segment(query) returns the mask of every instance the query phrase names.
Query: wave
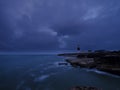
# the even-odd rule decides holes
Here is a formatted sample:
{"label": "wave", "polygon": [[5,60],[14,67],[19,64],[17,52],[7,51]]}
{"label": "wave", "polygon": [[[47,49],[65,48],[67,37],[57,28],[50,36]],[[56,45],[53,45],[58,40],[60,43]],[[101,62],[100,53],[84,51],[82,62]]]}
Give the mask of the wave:
{"label": "wave", "polygon": [[120,76],[112,74],[102,71],[100,71],[96,69],[86,69],[87,72],[94,72],[98,74],[105,75],[117,78],[120,78]]}
{"label": "wave", "polygon": [[105,75],[110,76],[117,78],[120,78],[120,76],[112,74],[106,72],[95,70],[96,73]]}
{"label": "wave", "polygon": [[41,75],[41,76],[34,79],[34,82],[40,82],[45,80],[51,76],[54,75],[58,74],[56,73],[50,73],[52,74]]}
{"label": "wave", "polygon": [[49,75],[43,75],[39,77],[34,79],[35,82],[39,82],[44,80],[48,78],[49,77],[51,76]]}

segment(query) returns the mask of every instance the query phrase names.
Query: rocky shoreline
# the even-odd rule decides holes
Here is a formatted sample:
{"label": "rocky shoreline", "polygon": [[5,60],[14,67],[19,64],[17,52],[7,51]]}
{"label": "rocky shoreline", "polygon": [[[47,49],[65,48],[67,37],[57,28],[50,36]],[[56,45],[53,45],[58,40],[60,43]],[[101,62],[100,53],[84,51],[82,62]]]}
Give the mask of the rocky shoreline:
{"label": "rocky shoreline", "polygon": [[75,87],[74,87],[70,90],[103,90],[101,89],[100,89],[96,87],[93,87],[89,86],[91,87],[87,86],[77,86]]}
{"label": "rocky shoreline", "polygon": [[113,74],[118,75],[120,76],[120,51],[94,51],[94,52],[78,53],[67,53],[57,55],[59,56],[70,57],[66,59],[66,62],[70,63],[71,65],[75,67],[78,66],[82,67],[83,68],[87,68],[91,69],[92,68],[96,68],[98,70],[106,72]]}

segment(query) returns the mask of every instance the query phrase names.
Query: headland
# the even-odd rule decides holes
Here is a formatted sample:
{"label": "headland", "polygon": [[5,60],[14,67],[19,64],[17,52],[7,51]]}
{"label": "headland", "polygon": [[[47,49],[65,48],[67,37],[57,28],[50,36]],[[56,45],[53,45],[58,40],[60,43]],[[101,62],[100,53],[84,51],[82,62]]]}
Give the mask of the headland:
{"label": "headland", "polygon": [[92,68],[96,68],[98,70],[106,72],[117,75],[120,75],[120,51],[108,51],[102,50],[99,50],[91,52],[87,52],[81,53],[83,52],[73,53],[68,53],[58,54],[58,56],[62,56],[66,57],[66,62],[70,63],[72,66],[77,67],[79,66],[83,68],[87,68],[91,69]]}

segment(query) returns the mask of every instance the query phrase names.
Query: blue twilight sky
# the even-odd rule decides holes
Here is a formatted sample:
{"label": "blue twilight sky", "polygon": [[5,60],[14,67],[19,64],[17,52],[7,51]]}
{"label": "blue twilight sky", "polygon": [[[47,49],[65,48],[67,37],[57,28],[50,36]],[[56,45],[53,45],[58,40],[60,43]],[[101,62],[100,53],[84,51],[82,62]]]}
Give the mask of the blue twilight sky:
{"label": "blue twilight sky", "polygon": [[83,50],[92,49],[100,49],[115,50],[119,50],[120,48],[120,0],[0,0],[0,51],[48,51],[71,50],[75,49],[78,44],[80,45]]}

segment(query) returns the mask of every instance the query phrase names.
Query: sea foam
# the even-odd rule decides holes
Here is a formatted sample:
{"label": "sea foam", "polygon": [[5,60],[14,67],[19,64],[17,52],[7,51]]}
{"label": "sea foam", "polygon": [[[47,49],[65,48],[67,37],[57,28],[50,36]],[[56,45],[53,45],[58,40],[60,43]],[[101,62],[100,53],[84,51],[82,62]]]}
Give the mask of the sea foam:
{"label": "sea foam", "polygon": [[43,75],[41,76],[37,78],[36,77],[34,81],[37,82],[42,81],[48,78],[49,77],[51,76],[49,75]]}

